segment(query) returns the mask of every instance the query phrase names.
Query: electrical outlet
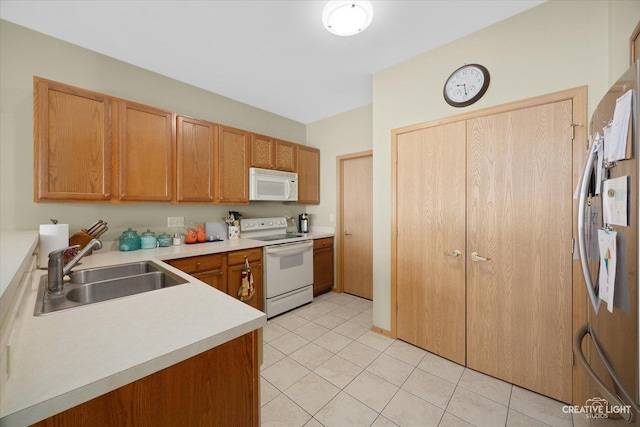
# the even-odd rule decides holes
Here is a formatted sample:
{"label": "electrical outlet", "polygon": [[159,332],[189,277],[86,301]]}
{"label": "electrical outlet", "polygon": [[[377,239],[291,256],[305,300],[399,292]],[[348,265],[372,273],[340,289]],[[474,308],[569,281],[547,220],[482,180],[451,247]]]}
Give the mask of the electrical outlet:
{"label": "electrical outlet", "polygon": [[168,217],[168,227],[184,227],[184,217]]}

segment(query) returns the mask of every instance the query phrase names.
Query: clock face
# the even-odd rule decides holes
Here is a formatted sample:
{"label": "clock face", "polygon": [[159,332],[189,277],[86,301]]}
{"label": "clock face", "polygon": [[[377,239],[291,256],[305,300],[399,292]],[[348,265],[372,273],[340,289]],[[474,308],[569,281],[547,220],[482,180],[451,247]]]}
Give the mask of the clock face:
{"label": "clock face", "polygon": [[444,87],[443,94],[447,103],[456,107],[461,107],[470,105],[478,100],[483,96],[487,89],[489,84],[489,74],[486,68],[478,64],[472,64],[461,67],[453,72],[446,82]]}

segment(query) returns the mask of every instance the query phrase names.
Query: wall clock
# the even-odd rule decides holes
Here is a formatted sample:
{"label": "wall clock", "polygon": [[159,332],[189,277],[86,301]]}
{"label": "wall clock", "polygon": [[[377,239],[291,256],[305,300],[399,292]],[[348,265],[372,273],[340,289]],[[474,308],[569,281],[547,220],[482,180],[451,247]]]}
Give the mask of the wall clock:
{"label": "wall clock", "polygon": [[449,77],[444,85],[443,94],[445,101],[450,105],[456,107],[464,107],[472,104],[479,100],[484,95],[488,88],[490,80],[490,76],[488,71],[484,66],[477,64],[467,64],[454,71]]}

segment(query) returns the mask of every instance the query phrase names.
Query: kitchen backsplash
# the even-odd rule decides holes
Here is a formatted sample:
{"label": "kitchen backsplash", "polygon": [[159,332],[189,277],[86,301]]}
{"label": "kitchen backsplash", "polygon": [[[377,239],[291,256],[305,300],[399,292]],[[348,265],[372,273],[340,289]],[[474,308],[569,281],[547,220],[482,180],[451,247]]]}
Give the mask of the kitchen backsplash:
{"label": "kitchen backsplash", "polygon": [[[178,232],[184,233],[190,224],[223,221],[230,210],[240,212],[244,218],[279,216],[290,216],[297,221],[298,214],[306,212],[308,206],[273,202],[253,202],[247,205],[177,205],[154,203],[120,204],[49,204],[46,217],[41,218],[33,225],[32,229],[37,230],[40,224],[49,223],[49,218],[55,218],[61,223],[69,224],[69,234],[86,227],[99,219],[106,221],[110,229],[99,238],[104,241],[115,241],[129,228],[142,232],[149,229],[157,234],[164,232],[171,234]],[[167,227],[167,217],[184,217],[185,227]]]}

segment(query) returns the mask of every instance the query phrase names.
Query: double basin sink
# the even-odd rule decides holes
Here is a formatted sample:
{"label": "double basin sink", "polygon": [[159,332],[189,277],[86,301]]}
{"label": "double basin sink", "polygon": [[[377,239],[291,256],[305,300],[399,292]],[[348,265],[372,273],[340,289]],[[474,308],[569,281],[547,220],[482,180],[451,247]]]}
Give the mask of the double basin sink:
{"label": "double basin sink", "polygon": [[62,295],[51,295],[46,291],[48,279],[46,274],[41,277],[34,311],[34,315],[38,316],[57,311],[94,303],[100,302],[187,283],[188,281],[173,273],[149,261],[144,261],[105,267],[100,267],[72,272],[64,282],[64,289]]}

